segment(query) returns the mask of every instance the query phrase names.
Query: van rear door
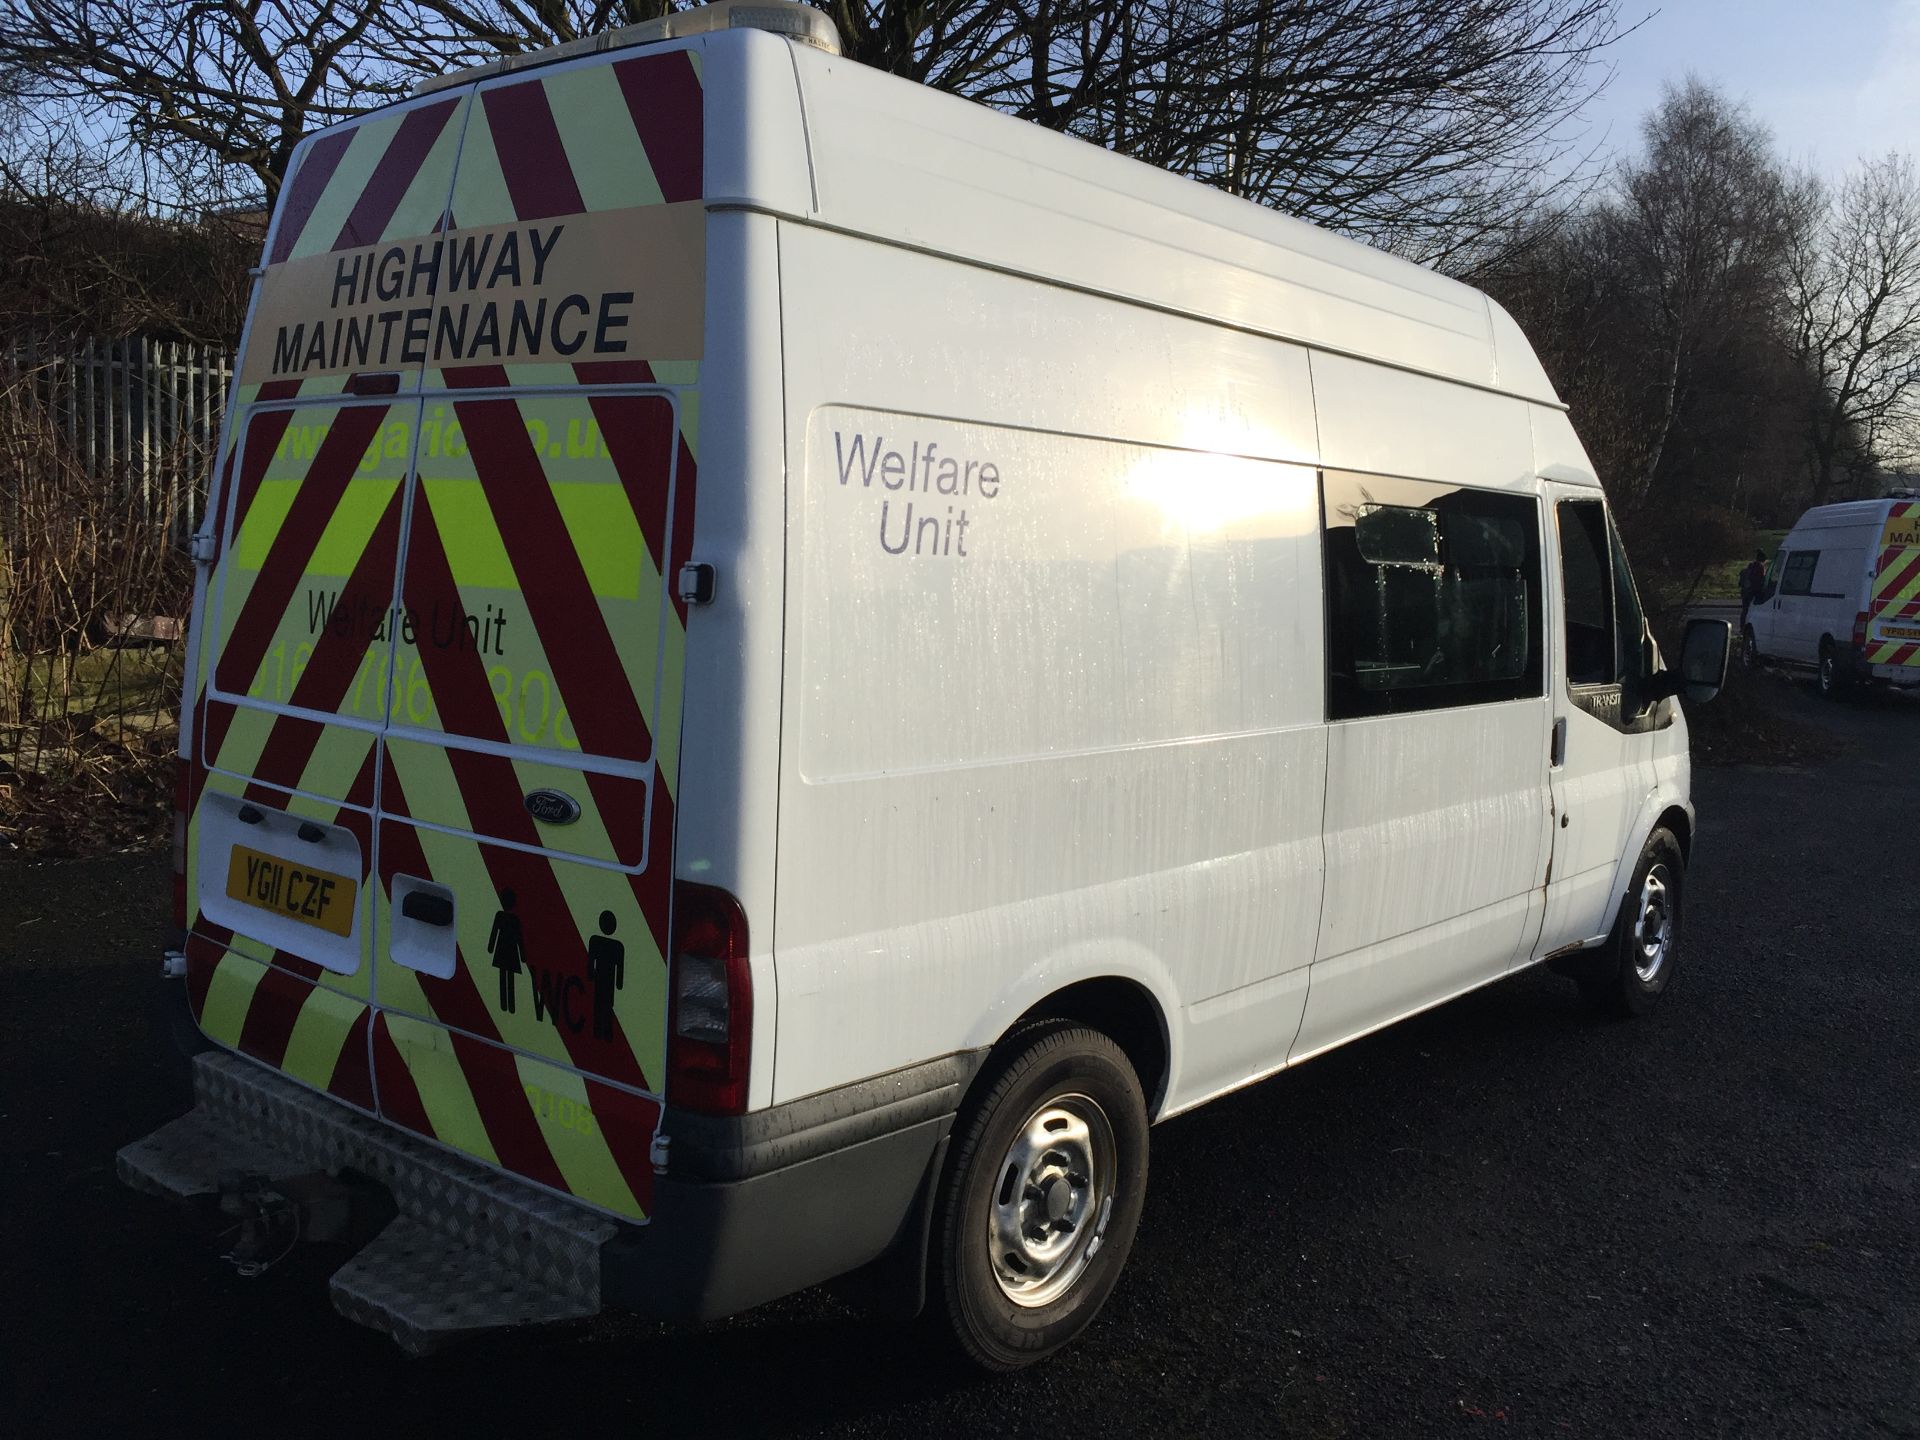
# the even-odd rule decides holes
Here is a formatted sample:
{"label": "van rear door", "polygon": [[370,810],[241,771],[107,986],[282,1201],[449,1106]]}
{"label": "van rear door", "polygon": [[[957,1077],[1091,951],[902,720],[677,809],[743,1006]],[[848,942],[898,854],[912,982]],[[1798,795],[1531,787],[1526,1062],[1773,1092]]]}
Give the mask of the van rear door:
{"label": "van rear door", "polygon": [[1865,657],[1869,664],[1912,667],[1920,674],[1920,501],[1892,501],[1879,538],[1869,602]]}
{"label": "van rear door", "polygon": [[[277,491],[326,566],[272,553],[273,585],[243,575],[248,531],[239,523],[221,578],[251,608],[245,655],[223,641],[214,665],[221,701],[312,728],[326,767],[310,797],[263,789],[262,821],[300,849],[299,820],[316,806],[357,848],[339,875],[357,881],[351,934],[288,933],[286,963],[323,970],[334,953],[356,1006],[350,1025],[365,1083],[352,1098],[419,1134],[631,1219],[646,1216],[665,1042],[666,954],[685,615],[667,584],[689,546],[704,289],[701,87],[686,51],[594,57],[431,99],[460,119],[431,213],[410,218],[416,230],[323,251],[326,284],[300,305],[276,304],[270,267],[248,343],[281,367],[248,420],[245,455],[295,454],[266,448],[277,415],[306,411],[311,390],[393,390],[392,398],[313,399],[309,428],[328,427],[299,478],[304,490]],[[220,835],[200,838],[201,892],[238,845],[246,789],[290,769],[277,738],[231,752]],[[364,210],[366,197],[332,195],[359,141],[334,156],[334,179],[306,201],[313,213]],[[348,178],[365,191],[383,182],[403,123],[383,154]],[[272,941],[252,911],[236,910],[233,933]],[[247,664],[258,696],[230,699]],[[261,686],[308,687],[291,699]],[[305,323],[299,346],[279,332]]]}
{"label": "van rear door", "polygon": [[[423,364],[404,362],[404,326],[378,324],[361,300],[422,283],[417,264],[446,205],[467,97],[439,96],[398,107],[303,142],[283,190],[241,356],[226,452],[209,510],[216,548],[199,619],[189,697],[195,744],[189,767],[188,981],[195,1012],[210,1037],[355,1105],[375,1108],[371,1072],[374,822],[392,643],[389,613],[395,591]],[[356,373],[384,372],[364,397]]]}

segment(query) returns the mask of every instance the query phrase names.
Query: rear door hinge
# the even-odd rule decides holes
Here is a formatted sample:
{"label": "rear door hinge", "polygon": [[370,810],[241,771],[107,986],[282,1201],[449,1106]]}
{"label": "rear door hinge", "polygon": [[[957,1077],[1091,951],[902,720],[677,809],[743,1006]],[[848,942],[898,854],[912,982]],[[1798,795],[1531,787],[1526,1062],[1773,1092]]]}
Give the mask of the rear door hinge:
{"label": "rear door hinge", "polygon": [[192,561],[197,565],[208,565],[212,563],[217,553],[217,544],[215,535],[209,531],[193,534],[190,540],[189,551]]}
{"label": "rear door hinge", "polygon": [[677,578],[677,596],[683,603],[691,605],[704,605],[712,603],[715,596],[717,581],[715,568],[711,563],[689,562],[680,568]]}

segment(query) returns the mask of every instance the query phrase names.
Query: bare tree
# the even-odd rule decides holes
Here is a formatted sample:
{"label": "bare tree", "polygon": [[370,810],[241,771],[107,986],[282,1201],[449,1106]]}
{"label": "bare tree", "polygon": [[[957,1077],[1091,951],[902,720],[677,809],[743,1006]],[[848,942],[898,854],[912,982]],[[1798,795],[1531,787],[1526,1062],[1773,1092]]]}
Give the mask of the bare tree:
{"label": "bare tree", "polygon": [[[1026,0],[817,0],[836,22],[852,57],[1429,260],[1460,264],[1531,217],[1543,185],[1578,164],[1562,138],[1564,125],[1603,79],[1595,60],[1619,32],[1616,0]],[[685,8],[685,0],[0,0],[0,68],[17,67],[35,104],[103,107],[137,145],[166,153],[174,172],[236,168],[271,196],[300,134],[402,94],[418,76]]]}
{"label": "bare tree", "polygon": [[1920,177],[1910,156],[1895,153],[1867,163],[1847,177],[1836,195],[1825,197],[1817,223],[1806,228],[1791,254],[1795,354],[1817,387],[1807,417],[1808,480],[1815,503],[1827,495],[1843,473],[1865,469],[1885,448],[1901,448],[1920,389]]}
{"label": "bare tree", "polygon": [[1677,470],[1670,450],[1702,414],[1705,399],[1738,397],[1737,387],[1710,384],[1710,372],[1749,362],[1774,347],[1781,327],[1788,257],[1807,208],[1779,166],[1768,134],[1744,110],[1696,79],[1673,88],[1645,123],[1645,155],[1623,168],[1617,197],[1595,214],[1596,240],[1613,287],[1611,317],[1639,338],[1644,443],[1630,474],[1619,476],[1628,506],[1646,503],[1664,474]]}

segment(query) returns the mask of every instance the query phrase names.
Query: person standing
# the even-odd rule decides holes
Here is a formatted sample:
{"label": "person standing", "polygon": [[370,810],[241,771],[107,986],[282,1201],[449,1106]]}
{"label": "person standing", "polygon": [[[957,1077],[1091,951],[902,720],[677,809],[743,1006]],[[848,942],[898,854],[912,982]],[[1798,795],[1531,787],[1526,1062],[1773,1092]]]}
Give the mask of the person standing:
{"label": "person standing", "polygon": [[1766,569],[1766,556],[1764,551],[1756,551],[1755,558],[1740,572],[1739,589],[1741,604],[1741,627],[1744,632],[1749,611],[1754,602],[1760,598],[1765,585]]}

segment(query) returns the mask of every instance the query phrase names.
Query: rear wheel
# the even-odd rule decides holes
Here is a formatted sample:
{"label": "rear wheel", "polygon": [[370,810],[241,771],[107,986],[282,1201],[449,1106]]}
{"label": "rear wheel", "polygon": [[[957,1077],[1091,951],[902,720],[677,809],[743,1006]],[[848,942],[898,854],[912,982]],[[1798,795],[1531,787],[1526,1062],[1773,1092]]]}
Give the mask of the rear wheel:
{"label": "rear wheel", "polygon": [[1657,827],[1646,843],[1598,967],[1578,980],[1583,997],[1597,1009],[1623,1019],[1650,1013],[1671,982],[1677,961],[1681,930],[1684,860],[1678,843],[1671,831]]}
{"label": "rear wheel", "polygon": [[1848,676],[1841,668],[1836,650],[1830,639],[1823,639],[1820,650],[1816,687],[1823,698],[1838,700],[1843,696],[1848,687]]}
{"label": "rear wheel", "polygon": [[1061,1021],[1019,1029],[1004,1043],[980,1094],[963,1113],[942,1187],[933,1278],[940,1299],[935,1311],[961,1350],[983,1369],[1009,1371],[1029,1365],[1063,1346],[1091,1322],[1115,1285],[1134,1238],[1147,1176],[1147,1115],[1140,1083],[1121,1049],[1105,1034]]}

